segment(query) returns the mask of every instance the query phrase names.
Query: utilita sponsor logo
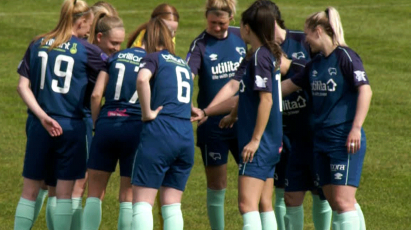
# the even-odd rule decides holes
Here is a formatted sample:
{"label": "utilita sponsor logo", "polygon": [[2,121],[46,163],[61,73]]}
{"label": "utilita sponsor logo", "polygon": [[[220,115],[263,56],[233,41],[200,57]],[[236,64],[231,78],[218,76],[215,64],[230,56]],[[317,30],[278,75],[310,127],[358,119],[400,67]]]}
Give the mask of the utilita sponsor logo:
{"label": "utilita sponsor logo", "polygon": [[306,99],[305,99],[301,96],[300,96],[295,100],[283,100],[283,111],[293,110],[305,108],[306,106]]}
{"label": "utilita sponsor logo", "polygon": [[216,66],[211,67],[212,73],[214,75],[222,74],[231,72],[235,72],[239,66],[240,64],[240,62],[236,62],[228,61],[229,62],[218,63],[218,65]]}

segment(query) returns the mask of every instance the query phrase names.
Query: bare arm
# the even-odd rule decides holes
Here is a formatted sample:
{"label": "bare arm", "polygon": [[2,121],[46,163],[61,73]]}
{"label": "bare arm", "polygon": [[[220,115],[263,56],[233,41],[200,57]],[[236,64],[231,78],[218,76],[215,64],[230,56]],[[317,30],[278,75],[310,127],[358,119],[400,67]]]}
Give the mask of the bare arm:
{"label": "bare arm", "polygon": [[361,129],[367,115],[369,108],[372,96],[372,91],[370,85],[362,85],[358,87],[358,93],[359,91],[357,102],[356,112],[353,123],[352,128],[348,136],[346,144],[347,148],[348,153],[354,153],[358,151],[360,149],[361,145]]}
{"label": "bare arm", "polygon": [[281,82],[281,86],[282,94],[283,98],[296,91],[302,88],[294,84],[291,80],[292,79],[287,79]]}
{"label": "bare arm", "polygon": [[155,110],[156,111],[151,110],[151,90],[149,82],[152,77],[152,74],[150,70],[146,69],[141,69],[138,74],[137,83],[137,90],[140,102],[142,113],[142,119],[143,121],[147,121],[154,120],[157,116],[159,112],[162,108],[162,106],[161,106]]}
{"label": "bare arm", "polygon": [[109,78],[109,74],[104,71],[100,71],[94,88],[91,97],[91,112],[94,126],[100,112],[102,98],[106,88]]}
{"label": "bare arm", "polygon": [[63,132],[62,128],[61,127],[58,123],[58,122],[53,119],[49,116],[46,113],[40,106],[37,101],[30,87],[30,81],[27,77],[20,76],[18,85],[17,89],[18,93],[31,112],[40,120],[43,126],[48,132],[51,136],[55,137],[56,136],[60,136]]}

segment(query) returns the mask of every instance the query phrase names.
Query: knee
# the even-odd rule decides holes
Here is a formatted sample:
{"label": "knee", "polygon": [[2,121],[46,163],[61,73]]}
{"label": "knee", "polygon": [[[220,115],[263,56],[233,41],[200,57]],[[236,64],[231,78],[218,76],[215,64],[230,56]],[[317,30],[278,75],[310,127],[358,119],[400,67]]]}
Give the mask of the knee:
{"label": "knee", "polygon": [[273,210],[272,199],[272,197],[270,196],[262,196],[260,200],[259,207],[259,211],[262,212],[268,212]]}
{"label": "knee", "polygon": [[334,210],[338,212],[344,212],[348,211],[355,210],[355,198],[339,197],[334,197],[330,203],[330,205],[332,208]]}
{"label": "knee", "polygon": [[286,192],[284,195],[284,200],[287,207],[294,207],[301,206],[303,203],[304,197],[304,193],[299,194],[291,193]]}

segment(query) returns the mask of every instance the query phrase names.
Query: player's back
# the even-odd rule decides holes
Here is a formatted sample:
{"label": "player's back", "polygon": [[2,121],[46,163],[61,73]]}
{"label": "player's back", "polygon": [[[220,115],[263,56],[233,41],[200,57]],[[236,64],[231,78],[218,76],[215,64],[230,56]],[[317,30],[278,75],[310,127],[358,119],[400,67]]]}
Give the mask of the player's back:
{"label": "player's back", "polygon": [[[97,47],[73,36],[69,41],[60,45],[52,50],[48,50],[54,39],[47,41],[45,45],[41,45],[42,38],[32,44],[29,49],[29,56],[22,61],[29,60],[28,69],[31,88],[39,104],[46,113],[53,117],[81,118],[84,116],[83,109],[84,96],[90,73],[95,68],[91,68],[92,65],[97,66],[103,66],[103,61],[101,56],[101,50]],[[26,68],[19,66],[19,73],[21,68]]]}
{"label": "player's back", "polygon": [[286,53],[288,58],[296,60],[295,59],[299,60],[303,59],[308,61],[311,59],[310,48],[308,44],[305,40],[305,36],[304,32],[300,31],[292,30],[286,30],[286,37],[284,41],[281,45],[282,50]]}
{"label": "player's back", "polygon": [[106,88],[105,95],[105,103],[100,113],[99,117],[128,116],[132,116],[138,119],[141,119],[141,109],[140,104],[138,101],[138,95],[136,89],[136,82],[141,60],[146,54],[145,50],[140,48],[129,48],[114,54],[109,60],[107,68],[108,68],[109,78]]}
{"label": "player's back", "polygon": [[167,115],[173,117],[185,119],[190,119],[191,113],[191,102],[193,87],[193,83],[191,71],[186,62],[182,59],[169,53],[166,49],[161,51],[149,54],[144,58],[140,67],[150,69],[153,74],[151,81],[151,108],[155,109],[160,106],[164,106],[159,115]]}

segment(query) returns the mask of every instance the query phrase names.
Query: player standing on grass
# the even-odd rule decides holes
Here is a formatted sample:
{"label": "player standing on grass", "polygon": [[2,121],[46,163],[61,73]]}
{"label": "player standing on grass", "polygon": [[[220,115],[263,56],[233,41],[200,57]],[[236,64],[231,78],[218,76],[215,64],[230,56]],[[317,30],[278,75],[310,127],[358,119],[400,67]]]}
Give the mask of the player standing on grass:
{"label": "player standing on grass", "polygon": [[[216,94],[234,75],[246,52],[246,46],[244,42],[241,38],[239,28],[228,26],[234,17],[236,10],[236,0],[208,0],[206,3],[206,12],[207,28],[192,43],[189,51],[187,55],[187,61],[192,71],[193,75],[198,75],[198,79],[199,90],[197,102],[199,108],[206,108]],[[239,158],[238,145],[236,134],[237,127],[226,129],[222,129],[217,126],[223,116],[210,117],[203,125],[197,127],[197,145],[201,150],[207,181],[207,208],[211,229],[216,230],[220,230],[224,229],[224,207],[225,193],[227,185],[227,169],[228,151],[232,153],[237,163]]]}
{"label": "player standing on grass", "polygon": [[315,133],[314,138],[314,157],[319,177],[320,183],[333,211],[333,229],[346,230],[352,230],[365,229],[365,224],[362,212],[354,197],[359,184],[366,147],[365,133],[362,127],[368,111],[372,94],[371,88],[360,57],[346,45],[342,26],[339,14],[335,8],[329,7],[324,11],[316,13],[307,18],[305,25],[306,39],[314,52],[321,52],[306,67],[304,72],[282,82],[284,96],[301,88],[311,91],[313,105],[313,111]]}
{"label": "player standing on grass", "polygon": [[33,219],[35,200],[42,180],[52,180],[57,179],[56,193],[57,199],[54,215],[53,229],[70,229],[72,213],[72,205],[71,194],[75,180],[84,177],[86,161],[86,131],[84,122],[83,103],[86,85],[96,71],[105,67],[104,62],[105,56],[99,48],[89,44],[83,38],[89,32],[93,19],[93,14],[85,2],[80,0],[65,0],[62,6],[59,23],[53,31],[36,37],[29,47],[18,69],[20,76],[18,92],[28,107],[27,134],[27,141],[25,161],[23,172],[24,179],[22,196],[16,210],[15,229],[30,229]]}
{"label": "player standing on grass", "polygon": [[183,221],[181,209],[181,199],[192,167],[194,163],[194,149],[193,130],[190,120],[192,91],[193,85],[191,71],[186,62],[182,59],[174,55],[174,45],[172,41],[172,33],[162,19],[154,18],[149,21],[146,32],[147,40],[147,55],[141,62],[140,69],[137,79],[137,89],[142,111],[143,128],[141,134],[141,139],[134,162],[132,178],[133,190],[133,216],[132,229],[144,230],[153,228],[152,207],[159,188],[165,230],[183,230]]}

